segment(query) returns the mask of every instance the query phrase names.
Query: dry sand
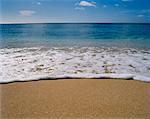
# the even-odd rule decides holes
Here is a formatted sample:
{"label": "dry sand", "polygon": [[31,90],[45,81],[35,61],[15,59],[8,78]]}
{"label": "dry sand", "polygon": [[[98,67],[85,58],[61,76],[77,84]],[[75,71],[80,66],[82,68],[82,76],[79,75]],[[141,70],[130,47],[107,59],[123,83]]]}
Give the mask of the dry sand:
{"label": "dry sand", "polygon": [[81,79],[83,80],[75,79],[67,80],[63,80],[54,80],[36,81],[16,83],[5,84],[1,84],[0,87],[1,104],[0,107],[1,115],[1,119],[8,119],[6,118],[15,119],[63,119],[106,119],[150,119],[150,83],[146,83],[137,81],[129,80],[96,80],[92,79],[87,80]]}

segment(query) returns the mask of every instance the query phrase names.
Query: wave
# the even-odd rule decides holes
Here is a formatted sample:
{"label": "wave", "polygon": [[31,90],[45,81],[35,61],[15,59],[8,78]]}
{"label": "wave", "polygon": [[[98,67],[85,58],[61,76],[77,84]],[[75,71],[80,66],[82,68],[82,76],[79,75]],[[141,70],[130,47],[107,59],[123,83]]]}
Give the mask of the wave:
{"label": "wave", "polygon": [[141,76],[135,76],[132,74],[81,74],[75,75],[77,74],[71,74],[73,75],[68,75],[52,76],[46,76],[32,77],[27,79],[15,80],[2,80],[0,83],[1,84],[16,82],[24,82],[31,81],[46,80],[50,80],[65,79],[114,79],[129,80],[135,80],[139,81],[150,82],[150,78],[149,77]]}
{"label": "wave", "polygon": [[50,79],[54,79],[87,78],[102,79],[102,78],[106,79],[110,78],[117,79],[130,79],[148,82],[150,82],[150,50],[144,50],[124,48],[110,48],[102,47],[104,48],[92,47],[54,47],[50,48],[42,47],[33,47],[31,48],[22,48],[0,49],[0,83],[6,83],[18,81],[28,81],[33,80]]}

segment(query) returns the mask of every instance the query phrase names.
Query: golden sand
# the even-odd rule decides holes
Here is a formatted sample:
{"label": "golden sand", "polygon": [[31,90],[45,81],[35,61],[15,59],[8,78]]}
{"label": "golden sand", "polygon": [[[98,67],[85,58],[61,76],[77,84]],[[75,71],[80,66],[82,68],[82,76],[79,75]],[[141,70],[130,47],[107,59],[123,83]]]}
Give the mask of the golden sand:
{"label": "golden sand", "polygon": [[54,80],[36,81],[15,83],[5,84],[0,84],[0,91],[1,103],[0,107],[1,115],[1,119],[8,119],[6,118],[15,119],[74,119],[132,119],[150,119],[150,84],[142,82],[130,80],[95,80],[73,79],[67,80],[69,79],[63,80]]}

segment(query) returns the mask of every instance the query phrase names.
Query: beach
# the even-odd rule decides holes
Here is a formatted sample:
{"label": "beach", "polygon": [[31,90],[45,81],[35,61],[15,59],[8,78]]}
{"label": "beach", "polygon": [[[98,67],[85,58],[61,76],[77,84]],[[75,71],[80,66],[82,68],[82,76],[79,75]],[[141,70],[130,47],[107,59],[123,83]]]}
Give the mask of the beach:
{"label": "beach", "polygon": [[150,84],[149,86],[150,78],[150,24],[118,23],[111,24],[95,23],[58,23],[54,24],[52,23],[30,24],[0,24],[1,29],[0,34],[0,119],[104,119],[150,119]]}
{"label": "beach", "polygon": [[115,80],[109,79],[105,80],[101,79],[64,79],[60,80],[44,80],[24,82],[19,82],[4,84],[0,84],[1,114],[1,119],[61,119],[100,119],[98,118],[105,119],[149,119],[150,115],[150,106],[149,108],[150,102],[150,87],[149,83],[131,80]]}

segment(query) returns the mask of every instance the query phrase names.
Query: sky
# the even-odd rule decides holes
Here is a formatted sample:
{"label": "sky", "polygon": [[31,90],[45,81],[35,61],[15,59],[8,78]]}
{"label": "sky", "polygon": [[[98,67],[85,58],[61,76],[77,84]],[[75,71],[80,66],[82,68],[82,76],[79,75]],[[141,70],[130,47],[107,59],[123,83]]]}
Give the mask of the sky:
{"label": "sky", "polygon": [[150,23],[150,0],[0,0],[0,23],[130,23]]}

